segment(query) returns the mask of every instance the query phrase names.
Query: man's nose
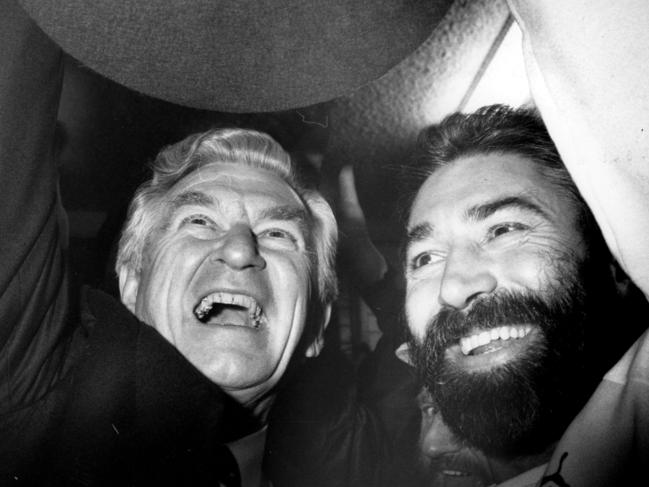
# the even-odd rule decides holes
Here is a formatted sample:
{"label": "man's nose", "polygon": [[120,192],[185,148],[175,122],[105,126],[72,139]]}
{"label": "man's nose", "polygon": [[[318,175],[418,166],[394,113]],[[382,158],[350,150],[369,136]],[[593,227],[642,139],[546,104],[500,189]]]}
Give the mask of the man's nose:
{"label": "man's nose", "polygon": [[212,260],[222,262],[233,269],[240,270],[251,267],[255,267],[261,269],[265,268],[266,264],[265,259],[259,254],[256,236],[250,227],[245,224],[235,224],[220,238],[215,251],[212,256]]}
{"label": "man's nose", "polygon": [[456,452],[461,449],[461,443],[451,431],[438,412],[427,412],[425,409],[422,413],[422,426],[420,436],[420,444],[421,452],[424,456],[432,459]]}
{"label": "man's nose", "polygon": [[439,300],[441,304],[457,309],[465,309],[476,297],[493,292],[497,286],[497,280],[489,261],[482,253],[481,249],[477,247],[454,248],[447,257],[446,263],[440,289]]}

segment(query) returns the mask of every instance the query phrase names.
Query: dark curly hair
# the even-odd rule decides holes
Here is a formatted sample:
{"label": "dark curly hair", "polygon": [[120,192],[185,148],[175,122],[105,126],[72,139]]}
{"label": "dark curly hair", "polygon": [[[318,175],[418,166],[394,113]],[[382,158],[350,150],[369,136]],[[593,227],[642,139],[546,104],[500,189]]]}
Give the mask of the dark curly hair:
{"label": "dark curly hair", "polygon": [[461,157],[494,153],[517,154],[527,158],[536,164],[540,173],[555,185],[557,189],[572,200],[576,207],[580,225],[585,234],[590,234],[595,223],[591,212],[562,161],[557,149],[537,111],[533,108],[514,108],[503,105],[491,105],[480,108],[472,114],[455,113],[448,116],[440,123],[426,128],[420,133],[417,144],[409,165],[401,173],[402,197],[401,205],[406,222],[412,203],[419,189],[428,177],[439,168],[449,164]]}

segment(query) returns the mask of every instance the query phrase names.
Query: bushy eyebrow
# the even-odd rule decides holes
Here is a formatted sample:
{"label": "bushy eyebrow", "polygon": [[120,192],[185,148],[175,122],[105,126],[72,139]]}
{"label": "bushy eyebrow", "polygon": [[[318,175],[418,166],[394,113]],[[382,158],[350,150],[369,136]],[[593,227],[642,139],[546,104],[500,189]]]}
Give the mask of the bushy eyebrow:
{"label": "bushy eyebrow", "polygon": [[171,202],[172,209],[175,210],[184,206],[196,205],[197,206],[213,206],[219,204],[213,198],[205,193],[197,191],[186,191],[174,197]]}
{"label": "bushy eyebrow", "polygon": [[550,216],[537,204],[530,199],[524,196],[507,196],[485,203],[473,206],[467,209],[464,216],[468,220],[479,221],[483,220],[500,211],[508,209],[517,209],[533,213],[547,220],[551,220]]}
{"label": "bushy eyebrow", "polygon": [[412,228],[407,232],[406,241],[406,248],[408,248],[415,243],[426,239],[430,237],[434,232],[434,228],[432,224],[425,222],[417,225]]}

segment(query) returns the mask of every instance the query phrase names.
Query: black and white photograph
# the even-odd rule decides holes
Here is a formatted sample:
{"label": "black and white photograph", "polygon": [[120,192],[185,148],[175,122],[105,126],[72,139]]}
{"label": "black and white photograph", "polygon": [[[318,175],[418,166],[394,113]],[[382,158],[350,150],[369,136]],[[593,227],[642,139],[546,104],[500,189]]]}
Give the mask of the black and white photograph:
{"label": "black and white photograph", "polygon": [[649,459],[649,7],[646,0],[0,0],[0,487],[611,487],[644,485],[642,467]]}

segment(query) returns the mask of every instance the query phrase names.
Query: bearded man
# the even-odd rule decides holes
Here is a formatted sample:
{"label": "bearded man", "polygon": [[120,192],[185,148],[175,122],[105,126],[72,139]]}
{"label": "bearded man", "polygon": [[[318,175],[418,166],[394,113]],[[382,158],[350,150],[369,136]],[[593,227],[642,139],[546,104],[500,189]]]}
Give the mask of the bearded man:
{"label": "bearded man", "polygon": [[542,122],[533,110],[491,105],[469,115],[455,114],[422,133],[418,154],[405,186],[414,194],[408,218],[405,264],[406,286],[405,316],[410,333],[409,354],[425,383],[423,431],[420,440],[430,475],[477,478],[475,485],[485,485],[506,480],[546,463],[554,445],[595,389],[602,376],[638,334],[638,327],[628,326],[611,334],[611,323],[624,322],[620,276],[588,208],[574,184]]}

